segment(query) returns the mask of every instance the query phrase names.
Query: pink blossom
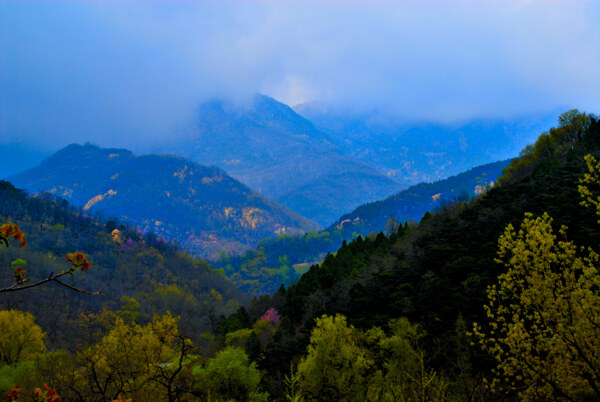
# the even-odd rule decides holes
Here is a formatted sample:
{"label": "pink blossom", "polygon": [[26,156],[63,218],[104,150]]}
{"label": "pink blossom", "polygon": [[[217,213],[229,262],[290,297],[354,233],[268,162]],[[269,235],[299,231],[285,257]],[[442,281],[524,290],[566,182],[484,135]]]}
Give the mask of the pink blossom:
{"label": "pink blossom", "polygon": [[269,308],[260,318],[260,320],[266,320],[272,323],[277,324],[280,322],[280,316],[276,309],[274,308]]}

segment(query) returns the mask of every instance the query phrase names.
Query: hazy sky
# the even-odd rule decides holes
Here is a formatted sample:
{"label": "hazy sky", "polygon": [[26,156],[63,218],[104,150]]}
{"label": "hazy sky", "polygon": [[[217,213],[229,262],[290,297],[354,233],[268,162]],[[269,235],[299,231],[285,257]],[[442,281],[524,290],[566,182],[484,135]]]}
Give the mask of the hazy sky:
{"label": "hazy sky", "polygon": [[255,92],[263,92],[291,105],[317,100],[333,107],[360,112],[377,110],[406,121],[452,122],[483,118],[510,118],[575,107],[598,114],[600,107],[600,1],[325,1],[215,2],[165,1],[30,2],[0,0],[0,143],[24,140],[55,149],[69,142],[91,140],[105,146],[123,146],[138,149],[167,140],[184,130],[196,104],[209,97],[220,96],[242,101]]}

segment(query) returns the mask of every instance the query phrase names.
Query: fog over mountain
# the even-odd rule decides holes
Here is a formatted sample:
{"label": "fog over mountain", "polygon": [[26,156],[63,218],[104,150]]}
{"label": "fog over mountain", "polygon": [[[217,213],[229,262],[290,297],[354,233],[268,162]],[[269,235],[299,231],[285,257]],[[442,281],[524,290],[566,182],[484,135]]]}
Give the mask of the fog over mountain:
{"label": "fog over mountain", "polygon": [[258,91],[290,105],[314,101],[360,113],[376,112],[404,122],[452,123],[486,119],[508,119],[569,109],[599,110],[600,70],[600,5],[590,1],[527,1],[477,2],[473,1],[377,2],[358,1],[342,4],[334,0],[321,2],[122,2],[62,2],[44,3],[12,1],[0,2],[0,145],[22,140],[34,142],[43,150],[54,151],[70,143],[91,141],[102,146],[126,147],[140,153],[186,135],[193,125],[194,107],[207,99],[223,96],[243,105]]}

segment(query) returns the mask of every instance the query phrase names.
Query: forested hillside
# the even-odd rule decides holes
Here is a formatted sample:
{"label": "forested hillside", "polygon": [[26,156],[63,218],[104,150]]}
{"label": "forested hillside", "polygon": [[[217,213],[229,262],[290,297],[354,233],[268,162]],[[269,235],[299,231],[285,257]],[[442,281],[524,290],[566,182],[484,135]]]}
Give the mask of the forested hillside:
{"label": "forested hillside", "polygon": [[314,263],[322,261],[326,254],[335,252],[342,244],[343,240],[350,241],[360,235],[365,236],[372,233],[384,232],[389,234],[397,229],[398,225],[408,222],[418,222],[426,212],[440,209],[461,201],[468,200],[483,192],[497,180],[503,169],[511,162],[507,160],[477,167],[458,175],[432,183],[422,183],[393,195],[383,200],[363,205],[348,214],[344,215],[328,228],[320,232],[309,232],[299,236],[284,235],[274,239],[264,239],[253,249],[240,256],[223,256],[215,262],[215,266],[223,269],[227,276],[243,289],[256,293],[273,293],[282,283],[291,284]]}
{"label": "forested hillside", "polygon": [[422,183],[395,194],[383,200],[363,205],[351,212],[344,215],[326,230],[330,231],[336,228],[341,229],[346,240],[353,232],[364,236],[374,231],[379,232],[387,225],[391,228],[407,221],[418,221],[427,212],[442,208],[460,201],[465,201],[485,191],[494,184],[504,168],[509,165],[510,159],[476,167],[458,175],[431,183]]}
{"label": "forested hillside", "polygon": [[33,193],[48,191],[68,200],[74,205],[81,207],[89,214],[100,212],[105,216],[116,216],[135,225],[143,231],[150,230],[167,239],[176,241],[192,254],[206,258],[215,256],[223,250],[233,254],[242,252],[263,239],[287,233],[298,234],[318,226],[288,209],[269,200],[229,176],[219,168],[203,166],[184,158],[164,155],[149,155],[135,156],[129,151],[121,149],[103,149],[90,144],[82,145],[73,144],[55,153],[35,168],[8,178],[15,185]]}
{"label": "forested hillside", "polygon": [[27,291],[0,294],[0,304],[3,309],[16,309],[32,312],[48,335],[46,342],[49,348],[72,347],[87,329],[82,326],[84,315],[100,314],[103,309],[114,311],[130,311],[141,322],[148,322],[154,314],[164,314],[167,310],[181,317],[180,325],[188,331],[196,331],[209,328],[211,324],[209,314],[234,310],[248,299],[206,262],[186,255],[151,232],[145,234],[136,228],[113,221],[95,221],[79,208],[71,207],[67,201],[48,195],[30,197],[7,182],[0,181],[0,216],[3,222],[12,221],[27,235],[27,247],[2,249],[0,263],[5,273],[0,279],[0,289],[12,284],[13,278],[6,274],[12,262],[18,259],[25,260],[18,265],[27,270],[27,277],[33,281],[41,279],[53,272],[57,273],[67,269],[68,265],[64,255],[77,251],[85,253],[92,267],[85,272],[79,272],[66,280],[69,284],[93,291],[103,291],[98,297],[73,292],[67,288],[52,284]]}
{"label": "forested hillside", "polygon": [[[301,395],[309,400],[368,398],[395,400],[395,391],[404,396],[420,394],[427,399],[486,400],[523,397],[534,399],[568,395],[575,400],[592,400],[596,395],[596,378],[578,387],[573,385],[599,366],[585,359],[598,358],[595,337],[599,332],[593,325],[600,313],[597,303],[598,261],[593,255],[585,264],[593,264],[586,274],[577,270],[576,247],[554,242],[550,226],[557,231],[564,224],[568,240],[575,245],[596,248],[600,241],[600,227],[594,206],[598,204],[598,167],[590,155],[600,156],[600,123],[589,116],[573,113],[562,116],[561,125],[542,136],[506,169],[500,183],[473,200],[452,205],[424,217],[418,226],[401,225],[394,234],[361,237],[343,246],[320,265],[315,265],[288,289],[281,288],[270,300],[270,306],[280,312],[280,326],[258,361],[266,373],[264,380],[272,393],[285,392],[280,383],[286,373],[295,372],[288,380],[287,395]],[[512,324],[511,308],[533,308],[552,305],[552,315],[528,315],[531,325]],[[563,298],[572,297],[587,305],[588,315],[572,317],[581,327],[556,327],[554,323],[580,313]],[[519,356],[528,356],[528,346],[541,348],[539,353],[555,353],[554,358],[529,356],[531,366],[521,366]],[[497,320],[497,335],[483,335],[488,329],[472,331],[474,321],[489,329],[488,318]],[[590,290],[578,296],[563,288],[562,281]],[[562,269],[588,276],[587,282],[577,282],[577,276],[561,279]],[[544,275],[546,283],[554,283],[555,288],[548,288],[529,275]],[[523,273],[520,254],[524,261],[541,260]],[[502,278],[495,294],[489,289],[508,271],[515,279]],[[566,344],[557,341],[553,336],[567,336]],[[498,304],[505,302],[507,310],[494,310]],[[592,209],[579,205],[587,198]],[[578,189],[579,183],[588,183],[587,190]],[[579,340],[591,343],[574,352],[581,344]],[[493,383],[495,388],[484,386],[484,380]],[[244,329],[226,336],[233,339]],[[516,336],[523,344],[512,344]],[[518,235],[511,227],[522,228]],[[555,219],[549,222],[544,212]],[[526,387],[530,380],[536,387]],[[551,376],[562,373],[556,380]],[[491,306],[487,315],[485,305]]]}

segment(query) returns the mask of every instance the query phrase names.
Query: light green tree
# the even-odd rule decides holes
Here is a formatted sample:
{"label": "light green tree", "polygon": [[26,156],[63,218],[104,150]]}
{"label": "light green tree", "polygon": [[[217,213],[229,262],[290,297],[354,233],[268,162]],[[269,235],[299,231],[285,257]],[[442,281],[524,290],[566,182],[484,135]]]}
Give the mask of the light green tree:
{"label": "light green tree", "polygon": [[306,398],[320,400],[348,400],[359,399],[364,396],[369,372],[373,363],[366,350],[358,345],[356,341],[356,331],[354,327],[347,325],[345,316],[338,315],[334,317],[324,315],[316,320],[316,325],[311,334],[310,343],[307,356],[299,363],[298,368],[300,391]]}
{"label": "light green tree", "polygon": [[260,375],[255,363],[250,361],[244,350],[238,347],[228,347],[223,350],[219,351],[216,356],[208,361],[205,365],[196,367],[193,372],[198,389],[205,394],[208,401],[266,401],[268,396],[266,393],[262,393],[257,389],[260,382]]}
{"label": "light green tree", "polygon": [[35,358],[45,350],[45,346],[44,342],[45,334],[40,327],[35,323],[35,319],[32,314],[15,310],[5,310],[0,312],[0,366],[5,365],[11,365],[21,361]]}
{"label": "light green tree", "polygon": [[[488,302],[485,307],[489,321],[486,327],[475,323],[473,331],[480,343],[497,360],[497,367],[494,371],[493,387],[506,386],[519,393],[520,397],[527,400],[553,399],[576,400],[600,399],[600,289],[599,256],[593,250],[580,248],[566,239],[566,227],[561,227],[557,236],[554,232],[552,218],[545,212],[540,218],[527,214],[518,231],[510,224],[499,240],[498,261],[507,267],[507,272],[499,276],[498,283],[488,288]],[[581,181],[579,189],[584,205],[597,207],[598,196],[593,189],[598,187],[598,165],[593,157],[587,155],[588,172]]]}
{"label": "light green tree", "polygon": [[297,373],[293,378],[294,389],[289,390],[294,397],[310,400],[339,400],[418,401],[441,400],[445,399],[446,383],[435,372],[427,368],[424,354],[418,343],[424,334],[417,325],[413,325],[405,318],[393,320],[389,323],[387,333],[377,326],[365,332],[347,324],[345,317],[337,314],[335,317],[323,316],[317,320],[316,325],[312,332],[307,356],[298,364]]}

